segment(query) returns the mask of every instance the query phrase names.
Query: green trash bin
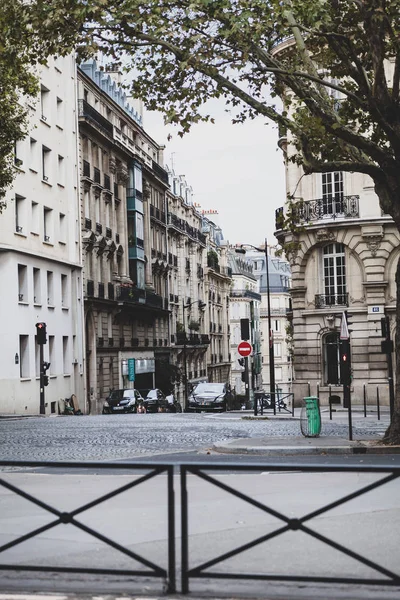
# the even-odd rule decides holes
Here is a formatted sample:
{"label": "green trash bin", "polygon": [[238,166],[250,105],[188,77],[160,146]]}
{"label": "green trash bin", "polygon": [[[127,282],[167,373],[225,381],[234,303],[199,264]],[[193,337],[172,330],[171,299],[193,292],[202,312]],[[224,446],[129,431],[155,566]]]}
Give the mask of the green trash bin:
{"label": "green trash bin", "polygon": [[319,401],[318,397],[305,397],[303,401],[303,405],[300,417],[300,422],[301,430],[302,434],[306,437],[318,437],[321,432],[321,418],[319,405]]}

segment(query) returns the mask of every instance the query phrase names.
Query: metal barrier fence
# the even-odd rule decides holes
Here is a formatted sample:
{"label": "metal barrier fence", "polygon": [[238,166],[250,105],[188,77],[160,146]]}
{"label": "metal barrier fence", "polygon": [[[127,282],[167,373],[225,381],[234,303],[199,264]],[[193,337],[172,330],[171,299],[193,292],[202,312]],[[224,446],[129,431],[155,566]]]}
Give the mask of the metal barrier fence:
{"label": "metal barrier fence", "polygon": [[[0,461],[0,467],[79,469],[145,471],[140,477],[69,512],[59,510],[0,477],[0,485],[49,512],[56,517],[51,522],[0,546],[0,554],[60,524],[71,524],[143,565],[146,569],[106,569],[26,565],[0,563],[0,570],[30,571],[151,577],[164,579],[166,592],[176,593],[176,566],[175,543],[176,537],[175,522],[174,467],[180,475],[181,545],[181,592],[188,594],[190,581],[196,579],[263,580],[270,581],[392,586],[400,586],[400,575],[307,526],[308,521],[386,484],[400,477],[400,467],[386,466],[308,465],[304,466],[291,463],[273,464],[266,462],[254,464],[198,463],[183,463],[175,466],[167,463],[158,464],[150,461],[145,463],[53,462]],[[86,511],[106,501],[159,475],[166,475],[168,549],[167,554],[168,569],[161,567],[78,521],[76,517]],[[189,566],[190,550],[190,501],[187,478],[189,473],[219,488],[228,494],[282,521],[282,525],[270,532],[195,566]],[[381,474],[382,478],[304,515],[299,518],[292,518],[219,480],[215,476],[228,469],[240,473],[264,470],[284,472],[313,472],[374,473]],[[379,576],[369,578],[334,576],[304,576],[266,573],[209,571],[210,568],[289,531],[302,532],[370,568]]]}
{"label": "metal barrier fence", "polygon": [[[90,469],[103,470],[107,469],[118,470],[147,471],[144,475],[70,512],[62,512],[1,478],[0,485],[49,512],[57,518],[44,526],[34,529],[28,533],[0,546],[1,553],[61,524],[70,524],[85,532],[145,566],[148,570],[140,569],[107,569],[51,566],[17,565],[0,563],[0,570],[9,570],[47,572],[133,576],[141,576],[161,578],[165,581],[167,591],[172,593],[176,592],[175,522],[175,505],[173,481],[173,468],[172,464],[140,463],[114,463],[86,462],[82,463],[74,462],[38,462],[16,461],[0,461],[0,467],[44,467],[58,469]],[[161,474],[167,474],[168,538],[168,570],[150,561],[82,523],[76,519],[77,516],[94,507]]]}

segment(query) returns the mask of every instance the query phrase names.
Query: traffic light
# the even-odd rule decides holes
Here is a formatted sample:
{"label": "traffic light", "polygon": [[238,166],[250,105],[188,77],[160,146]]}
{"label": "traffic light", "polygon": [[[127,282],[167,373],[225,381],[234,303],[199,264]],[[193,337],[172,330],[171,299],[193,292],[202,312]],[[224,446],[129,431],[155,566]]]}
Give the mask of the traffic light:
{"label": "traffic light", "polygon": [[241,335],[241,339],[247,342],[250,338],[250,333],[249,320],[248,318],[240,319]]}
{"label": "traffic light", "polygon": [[43,375],[43,386],[48,386],[49,384],[49,376],[45,375]]}
{"label": "traffic light", "polygon": [[351,379],[351,363],[350,348],[350,344],[348,340],[342,340],[340,350],[340,357],[341,377],[341,381],[343,385],[350,385]]}
{"label": "traffic light", "polygon": [[37,344],[42,345],[47,343],[47,338],[46,323],[42,322],[38,322],[40,323],[36,323],[36,330]]}
{"label": "traffic light", "polygon": [[243,367],[245,366],[245,359],[243,358],[239,358],[238,360],[238,364]]}

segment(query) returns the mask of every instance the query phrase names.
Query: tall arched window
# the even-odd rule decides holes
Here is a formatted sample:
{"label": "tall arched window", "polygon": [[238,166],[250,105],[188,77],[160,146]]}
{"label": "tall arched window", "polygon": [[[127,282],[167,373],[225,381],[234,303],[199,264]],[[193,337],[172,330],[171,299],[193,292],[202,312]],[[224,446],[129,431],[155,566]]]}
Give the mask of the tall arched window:
{"label": "tall arched window", "polygon": [[337,243],[333,243],[323,247],[323,279],[325,302],[325,306],[340,305],[347,305],[346,280],[345,257],[345,250],[343,244]]}
{"label": "tall arched window", "polygon": [[322,194],[323,214],[328,216],[339,214],[344,212],[343,203],[343,172],[329,172],[327,173],[322,173]]}
{"label": "tall arched window", "polygon": [[340,381],[340,364],[339,341],[339,332],[332,332],[324,336],[323,341],[323,350],[324,372],[324,381],[326,385],[339,385]]}

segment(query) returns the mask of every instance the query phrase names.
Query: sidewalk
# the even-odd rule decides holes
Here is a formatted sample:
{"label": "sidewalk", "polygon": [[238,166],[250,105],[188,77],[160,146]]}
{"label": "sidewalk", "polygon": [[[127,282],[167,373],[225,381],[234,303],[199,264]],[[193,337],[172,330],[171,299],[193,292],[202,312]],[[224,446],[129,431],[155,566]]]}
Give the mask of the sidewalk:
{"label": "sidewalk", "polygon": [[[348,410],[340,407],[336,408],[332,413],[332,421],[330,421],[329,408],[323,407],[321,411],[322,428],[319,437],[305,437],[301,435],[300,424],[300,417],[301,409],[296,407],[294,417],[288,412],[277,412],[275,416],[272,411],[264,412],[264,414],[255,416],[251,411],[236,411],[236,418],[240,418],[260,420],[264,419],[273,420],[299,420],[299,436],[241,438],[213,444],[213,450],[222,454],[247,454],[269,456],[295,455],[354,454],[400,454],[400,446],[387,446],[379,443],[383,436],[383,432],[389,424],[389,411],[387,407],[381,409],[380,420],[378,421],[375,407],[368,407],[366,418],[362,407],[358,406],[352,409],[352,421],[353,429],[360,425],[363,430],[370,428],[371,434],[365,435],[363,439],[357,439],[353,432],[353,440],[349,440],[348,428],[346,428],[346,436],[324,435],[324,423],[339,423],[343,425],[348,425]],[[377,425],[382,431],[381,435],[376,434]]]}

